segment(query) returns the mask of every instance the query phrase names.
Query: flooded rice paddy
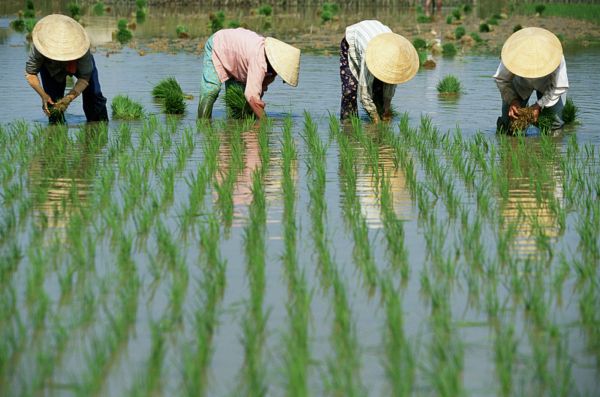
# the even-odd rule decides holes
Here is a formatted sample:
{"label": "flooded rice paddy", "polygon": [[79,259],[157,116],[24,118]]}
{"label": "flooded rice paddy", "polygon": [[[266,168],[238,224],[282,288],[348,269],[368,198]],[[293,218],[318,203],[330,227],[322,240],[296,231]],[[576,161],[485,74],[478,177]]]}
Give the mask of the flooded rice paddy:
{"label": "flooded rice paddy", "polygon": [[[598,52],[567,53],[571,96],[580,109],[579,123],[557,136],[521,139],[495,135],[494,127],[501,101],[491,77],[499,60],[488,56],[439,59],[437,69],[420,71],[412,81],[397,88],[393,103],[400,115],[388,125],[374,127],[360,120],[341,126],[337,120],[340,94],[337,57],[303,55],[299,85],[295,90],[277,80],[265,95],[270,122],[260,125],[226,120],[222,99],[218,100],[212,125],[195,121],[201,60],[197,55],[138,54],[132,50],[95,56],[104,93],[109,100],[122,93],[142,103],[149,115],[140,122],[85,126],[80,98],[69,107],[67,127],[47,127],[37,96],[22,77],[27,50],[22,36],[8,32],[6,20],[0,21],[0,126],[0,395],[88,396],[93,395],[243,395],[594,396],[599,389],[600,349],[600,177],[600,140]],[[154,83],[175,75],[185,92],[194,95],[183,118],[166,118],[150,95]],[[457,75],[466,89],[455,102],[438,98],[435,85],[448,73]]]}

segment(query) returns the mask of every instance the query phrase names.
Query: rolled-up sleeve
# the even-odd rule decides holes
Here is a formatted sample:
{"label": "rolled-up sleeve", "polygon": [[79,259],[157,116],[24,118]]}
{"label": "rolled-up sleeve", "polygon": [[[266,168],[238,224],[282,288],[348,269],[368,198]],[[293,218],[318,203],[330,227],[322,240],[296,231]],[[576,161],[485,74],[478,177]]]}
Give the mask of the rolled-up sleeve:
{"label": "rolled-up sleeve", "polygon": [[363,108],[368,113],[372,120],[377,120],[379,117],[376,106],[373,99],[373,89],[374,77],[368,70],[363,60],[360,71],[359,81],[359,85],[360,97]]}
{"label": "rolled-up sleeve", "polygon": [[249,64],[248,69],[245,92],[245,98],[250,102],[251,98],[258,99],[260,100],[262,92],[263,86],[263,81],[265,77],[267,69],[266,61],[262,56],[263,60],[259,59],[255,59]]}
{"label": "rolled-up sleeve", "polygon": [[569,83],[567,73],[567,69],[564,57],[563,57],[559,66],[556,71],[552,74],[550,82],[542,97],[537,102],[540,108],[551,107],[557,103],[561,96],[567,92],[569,87]]}
{"label": "rolled-up sleeve", "polygon": [[496,72],[493,77],[500,92],[502,99],[505,103],[511,104],[518,96],[513,86],[513,82],[514,74],[509,71],[501,62]]}
{"label": "rolled-up sleeve", "polygon": [[30,53],[25,66],[25,70],[27,74],[36,75],[40,72],[42,66],[44,65],[45,57],[32,45]]}

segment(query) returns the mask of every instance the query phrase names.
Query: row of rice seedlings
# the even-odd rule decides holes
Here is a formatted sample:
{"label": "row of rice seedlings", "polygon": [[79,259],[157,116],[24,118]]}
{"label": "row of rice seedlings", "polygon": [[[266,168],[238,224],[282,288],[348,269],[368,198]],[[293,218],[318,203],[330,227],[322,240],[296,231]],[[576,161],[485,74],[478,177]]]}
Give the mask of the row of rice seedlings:
{"label": "row of rice seedlings", "polygon": [[391,281],[391,277],[384,276],[381,280],[382,295],[384,300],[386,316],[383,334],[383,345],[385,353],[383,360],[383,364],[390,391],[392,395],[401,397],[413,395],[416,369],[416,361],[414,349],[407,338],[404,331],[401,292],[395,289]]}
{"label": "row of rice seedlings", "polygon": [[230,228],[233,220],[233,191],[240,171],[243,169],[245,149],[241,135],[247,124],[234,124],[230,137],[231,141],[230,146],[231,150],[229,160],[228,169],[224,172],[225,166],[220,166],[220,182],[214,183],[214,188],[217,193],[217,206],[221,214],[225,227],[226,234],[228,234]]}
{"label": "row of rice seedlings", "polygon": [[244,246],[246,257],[246,270],[249,282],[250,296],[242,322],[243,335],[242,340],[244,347],[244,363],[242,368],[241,391],[244,395],[263,396],[268,393],[264,356],[264,350],[267,316],[263,310],[265,285],[266,249],[265,237],[266,229],[266,204],[262,169],[255,169],[252,175],[252,193],[253,197],[249,210],[249,222],[244,231]]}
{"label": "row of rice seedlings", "polygon": [[[309,209],[312,225],[311,233],[319,268],[321,286],[323,290],[333,289],[333,310],[334,314],[333,327],[330,339],[334,351],[327,361],[328,376],[325,381],[327,390],[332,394],[350,396],[363,395],[365,391],[360,379],[360,359],[357,339],[344,284],[338,272],[330,251],[327,237],[326,222],[327,207],[325,198],[326,178],[325,162],[327,150],[318,134],[317,127],[309,114],[305,111],[304,118],[304,139],[308,148],[306,160],[310,176],[308,189],[310,194]],[[333,116],[330,120],[330,131],[336,131],[339,127],[339,122]]]}
{"label": "row of rice seedlings", "polygon": [[116,268],[115,302],[110,305],[114,310],[106,309],[107,323],[103,330],[91,337],[88,348],[85,353],[85,361],[86,365],[82,373],[77,376],[75,395],[86,396],[93,395],[101,392],[111,368],[122,351],[121,347],[126,345],[137,319],[139,292],[141,284],[136,265],[132,257],[133,243],[133,238],[122,229],[119,234]]}
{"label": "row of rice seedlings", "polygon": [[143,371],[139,375],[135,377],[135,382],[129,390],[128,395],[134,397],[157,395],[162,394],[163,384],[163,368],[166,351],[166,333],[165,326],[159,322],[155,323],[151,322],[148,327],[151,332],[151,342],[149,355],[144,365]]}
{"label": "row of rice seedlings", "polygon": [[308,324],[309,326],[311,296],[303,273],[298,270],[297,248],[296,201],[296,190],[293,178],[293,165],[297,160],[297,149],[292,136],[292,120],[289,115],[284,121],[282,145],[283,160],[282,165],[282,182],[284,209],[283,214],[284,251],[282,258],[288,283],[289,297],[286,305],[289,321],[289,328],[284,337],[284,342],[286,349],[283,360],[287,395],[292,396],[305,396],[309,395],[308,382],[308,372],[310,360],[309,337]]}
{"label": "row of rice seedlings", "polygon": [[226,262],[220,255],[220,230],[217,218],[211,215],[200,227],[199,236],[201,265],[203,276],[198,285],[199,306],[194,313],[194,327],[195,331],[194,340],[190,347],[187,343],[183,355],[183,391],[185,396],[203,396],[208,395],[208,388],[209,382],[208,371],[210,367],[213,352],[212,340],[218,324],[218,310],[226,285]]}
{"label": "row of rice seedlings", "polygon": [[[376,287],[378,274],[374,260],[370,243],[368,229],[364,215],[362,214],[360,202],[356,193],[356,168],[357,156],[355,148],[353,148],[347,135],[341,132],[338,124],[330,121],[330,127],[336,128],[331,133],[336,136],[339,148],[342,192],[344,193],[344,198],[343,211],[346,222],[350,226],[354,242],[353,253],[353,258],[357,266],[362,272],[366,286],[372,291]],[[354,134],[359,135],[363,133],[359,118],[353,118],[352,125]],[[378,162],[375,158],[374,162]]]}
{"label": "row of rice seedlings", "polygon": [[326,182],[326,157],[327,149],[319,137],[316,125],[308,113],[304,113],[304,133],[303,137],[308,150],[305,160],[309,175],[308,192],[309,190],[309,212],[312,226],[311,231],[311,235],[314,246],[317,259],[317,266],[322,288],[326,291],[331,285],[331,274],[333,270],[333,259],[329,250],[328,245],[326,229],[327,205],[325,196]]}

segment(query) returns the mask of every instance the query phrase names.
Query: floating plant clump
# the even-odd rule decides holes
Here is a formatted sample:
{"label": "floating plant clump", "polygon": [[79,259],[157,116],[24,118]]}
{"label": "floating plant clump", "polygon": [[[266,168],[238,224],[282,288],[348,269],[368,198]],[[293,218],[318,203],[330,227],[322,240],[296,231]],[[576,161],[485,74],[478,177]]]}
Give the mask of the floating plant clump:
{"label": "floating plant clump", "polygon": [[127,95],[117,95],[112,101],[111,106],[113,118],[117,119],[128,120],[133,120],[142,118],[144,115],[144,110],[142,105],[129,98]]}
{"label": "floating plant clump", "polygon": [[231,82],[226,85],[225,96],[224,98],[226,106],[227,115],[232,118],[239,119],[250,117],[254,117],[254,112],[247,101],[244,92],[245,87],[241,84],[236,82]]}

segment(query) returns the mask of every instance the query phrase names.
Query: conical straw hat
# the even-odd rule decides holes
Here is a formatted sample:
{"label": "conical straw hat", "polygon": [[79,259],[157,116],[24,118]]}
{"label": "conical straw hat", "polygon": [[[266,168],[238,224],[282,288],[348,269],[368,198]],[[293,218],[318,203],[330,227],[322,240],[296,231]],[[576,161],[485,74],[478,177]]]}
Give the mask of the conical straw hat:
{"label": "conical straw hat", "polygon": [[390,32],[380,34],[371,39],[368,44],[366,50],[365,60],[368,70],[378,79],[385,83],[392,84],[398,84],[403,83],[413,78],[419,69],[419,58],[416,50],[412,44],[404,37],[394,33]]}
{"label": "conical straw hat", "polygon": [[528,27],[520,30],[514,33],[507,39],[502,48],[501,57],[503,63],[510,72],[521,77],[530,78],[537,78],[545,76],[553,72],[560,64],[563,53],[562,47],[559,39],[551,32],[542,28],[534,27]]}
{"label": "conical straw hat", "polygon": [[289,85],[296,87],[298,83],[298,78],[300,62],[300,55],[301,51],[297,48],[271,37],[267,37],[265,40],[265,52],[270,64],[278,75]]}
{"label": "conical straw hat", "polygon": [[68,16],[57,14],[53,14],[40,19],[36,24],[33,30],[32,37],[35,47],[41,54],[50,59],[58,61],[68,61],[80,58],[87,52],[90,46],[90,40],[84,28],[76,21]]}

